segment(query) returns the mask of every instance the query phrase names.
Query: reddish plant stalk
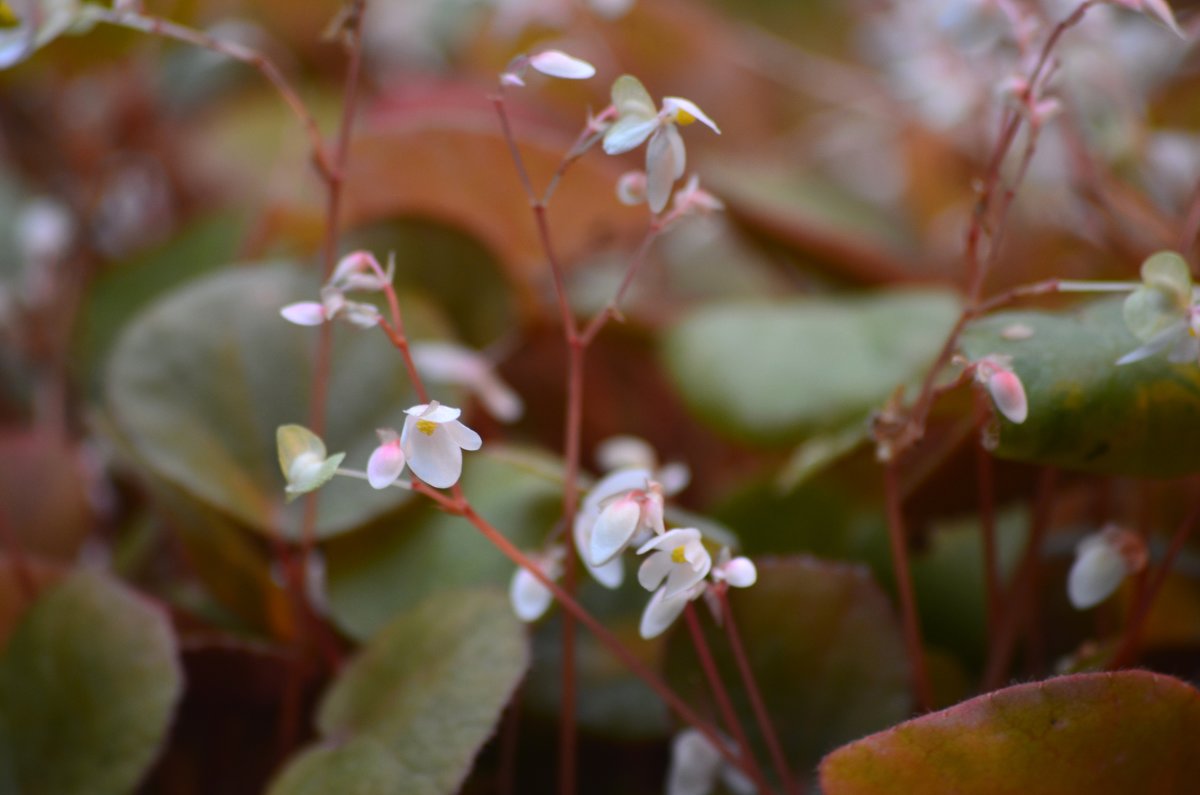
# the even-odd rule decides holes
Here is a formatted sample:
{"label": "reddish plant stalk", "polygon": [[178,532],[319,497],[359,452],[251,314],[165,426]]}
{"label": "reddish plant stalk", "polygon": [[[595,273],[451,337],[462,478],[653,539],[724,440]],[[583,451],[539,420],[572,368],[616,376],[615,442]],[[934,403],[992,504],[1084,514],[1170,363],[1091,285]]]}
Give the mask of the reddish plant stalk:
{"label": "reddish plant stalk", "polygon": [[705,638],[693,605],[689,602],[686,606],[684,613],[690,636],[701,667],[724,723],[733,736],[738,748],[738,755],[753,772],[751,776],[759,793],[770,793],[771,789],[760,766],[754,757],[751,745],[722,680],[711,651]]}
{"label": "reddish plant stalk", "polygon": [[1165,583],[1175,561],[1200,519],[1200,496],[1193,504],[1187,515],[1177,528],[1162,561],[1139,595],[1135,606],[1126,625],[1122,639],[1107,668],[1113,670],[1130,665],[1137,657],[1146,622],[1154,602]]}
{"label": "reddish plant stalk", "polygon": [[884,466],[884,485],[890,543],[895,580],[900,599],[904,638],[912,670],[913,685],[916,704],[920,711],[930,711],[933,707],[933,692],[924,657],[919,618],[912,583],[897,467],[894,462]]}
{"label": "reddish plant stalk", "polygon": [[766,744],[776,772],[787,795],[801,795],[804,789],[794,778],[787,763],[786,758],[763,699],[739,633],[729,600],[726,587],[722,584],[714,588],[720,607],[723,627],[761,734]]}

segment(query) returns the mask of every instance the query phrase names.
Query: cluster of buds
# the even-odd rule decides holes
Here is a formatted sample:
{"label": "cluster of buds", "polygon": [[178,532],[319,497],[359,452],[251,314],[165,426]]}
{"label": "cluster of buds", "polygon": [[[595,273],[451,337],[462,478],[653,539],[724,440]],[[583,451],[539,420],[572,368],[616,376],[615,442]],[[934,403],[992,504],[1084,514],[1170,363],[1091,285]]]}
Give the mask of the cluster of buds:
{"label": "cluster of buds", "polygon": [[370,328],[378,324],[381,318],[379,311],[373,304],[349,300],[345,294],[353,292],[378,292],[390,289],[395,269],[394,258],[389,259],[388,269],[384,270],[373,255],[364,251],[355,251],[342,258],[328,281],[321,289],[319,302],[305,301],[289,304],[279,311],[283,318],[298,325],[313,326],[341,319],[361,328]]}

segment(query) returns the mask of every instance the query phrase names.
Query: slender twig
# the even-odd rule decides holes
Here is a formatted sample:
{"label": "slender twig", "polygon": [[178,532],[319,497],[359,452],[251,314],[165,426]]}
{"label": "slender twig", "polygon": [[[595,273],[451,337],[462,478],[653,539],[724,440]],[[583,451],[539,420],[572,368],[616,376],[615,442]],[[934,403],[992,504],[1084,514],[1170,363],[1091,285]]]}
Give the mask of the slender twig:
{"label": "slender twig", "polygon": [[736,742],[739,754],[748,768],[753,770],[752,777],[758,792],[765,794],[772,791],[755,757],[748,738],[725,687],[693,606],[690,602],[686,605],[684,613],[690,636],[699,662],[724,723]]}
{"label": "slender twig", "polygon": [[890,463],[884,466],[884,485],[890,543],[895,580],[900,599],[904,638],[911,667],[916,705],[922,712],[933,709],[933,692],[924,657],[919,618],[912,581],[896,463]]}
{"label": "slender twig", "polygon": [[774,766],[787,795],[801,795],[803,787],[794,777],[788,765],[775,729],[768,712],[738,629],[727,593],[727,588],[722,584],[715,587],[721,612],[721,624],[727,638],[760,732],[766,744]]}
{"label": "slender twig", "polygon": [[1195,527],[1200,521],[1200,495],[1195,500],[1187,515],[1177,528],[1161,563],[1140,594],[1128,621],[1121,642],[1107,667],[1112,670],[1128,666],[1136,659],[1147,619],[1156,598],[1169,576],[1174,563]]}
{"label": "slender twig", "polygon": [[1005,595],[994,644],[989,648],[989,657],[983,677],[983,684],[986,689],[994,689],[1000,686],[1008,672],[1018,635],[1025,622],[1025,616],[1031,602],[1031,582],[1050,522],[1055,487],[1057,482],[1057,470],[1045,467],[1040,478],[1031,519],[1029,532],[1022,560]]}

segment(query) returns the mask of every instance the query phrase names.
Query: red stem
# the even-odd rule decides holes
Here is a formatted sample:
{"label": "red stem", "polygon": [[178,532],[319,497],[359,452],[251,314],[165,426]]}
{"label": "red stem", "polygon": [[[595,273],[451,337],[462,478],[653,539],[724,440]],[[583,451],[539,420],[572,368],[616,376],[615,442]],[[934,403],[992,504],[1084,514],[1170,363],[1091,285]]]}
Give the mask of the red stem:
{"label": "red stem", "polygon": [[753,710],[759,730],[764,739],[777,774],[782,782],[785,793],[789,795],[800,795],[804,789],[794,778],[789,768],[779,740],[767,710],[739,633],[725,586],[719,584],[715,589],[721,609],[722,624]]}
{"label": "red stem", "polygon": [[894,462],[884,466],[884,482],[889,534],[896,586],[900,597],[904,638],[912,671],[915,700],[919,711],[930,711],[933,707],[933,692],[924,657],[919,620],[912,583],[897,470]]}
{"label": "red stem", "polygon": [[693,605],[689,601],[684,612],[692,642],[702,669],[727,729],[732,733],[737,744],[740,758],[743,760],[745,768],[754,782],[758,792],[767,794],[771,789],[757,761],[754,757],[752,748],[731,701],[702,630]]}

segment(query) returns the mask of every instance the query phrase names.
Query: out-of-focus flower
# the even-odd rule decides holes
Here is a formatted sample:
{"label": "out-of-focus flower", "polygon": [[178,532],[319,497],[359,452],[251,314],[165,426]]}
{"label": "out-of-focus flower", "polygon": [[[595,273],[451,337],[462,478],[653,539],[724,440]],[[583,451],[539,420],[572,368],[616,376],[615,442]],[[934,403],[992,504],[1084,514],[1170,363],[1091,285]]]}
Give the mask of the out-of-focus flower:
{"label": "out-of-focus flower", "polygon": [[545,75],[558,78],[575,80],[588,79],[595,75],[596,70],[592,64],[558,50],[546,50],[532,55],[519,55],[512,60],[500,78],[502,85],[524,86],[524,76],[527,69],[531,68]]}
{"label": "out-of-focus flower", "polygon": [[665,532],[663,516],[663,491],[661,485],[650,480],[645,489],[631,490],[612,500],[600,513],[592,527],[590,543],[587,549],[590,565],[597,567],[602,566],[624,551],[639,530],[661,534]]}
{"label": "out-of-focus flower", "polygon": [[1125,322],[1130,331],[1145,344],[1116,360],[1118,365],[1130,364],[1169,349],[1168,361],[1176,363],[1200,361],[1200,308],[1193,303],[1195,299],[1190,270],[1186,261],[1176,253],[1163,251],[1154,254],[1143,263],[1141,270],[1143,285],[1128,296],[1123,307]]}
{"label": "out-of-focus flower", "polygon": [[295,424],[280,426],[277,430],[277,446],[279,462],[287,483],[285,490],[289,501],[300,495],[321,487],[333,477],[346,454],[341,452],[328,457],[324,442],[307,428]]}
{"label": "out-of-focus flower", "polygon": [[465,387],[477,397],[489,414],[504,422],[514,422],[522,416],[524,409],[523,401],[513,389],[496,375],[493,365],[487,358],[475,351],[453,343],[445,342],[420,342],[411,344],[410,348],[414,363],[423,378],[440,383]]}
{"label": "out-of-focus flower", "polygon": [[384,270],[370,252],[356,251],[347,255],[340,260],[329,280],[320,290],[321,302],[302,301],[290,304],[281,309],[280,313],[283,318],[297,325],[312,326],[340,319],[360,328],[372,328],[382,320],[378,309],[370,304],[346,299],[346,292],[376,292],[384,290],[390,286],[394,273],[394,257],[389,259],[388,269]]}
{"label": "out-of-focus flower", "polygon": [[462,410],[438,404],[434,401],[428,404],[420,404],[406,410],[407,417],[400,437],[400,445],[414,474],[431,486],[442,488],[452,487],[459,480],[462,470],[462,450],[479,450],[483,442],[478,434],[458,421]]}
{"label": "out-of-focus flower", "polygon": [[666,795],[709,795],[714,789],[719,778],[724,782],[725,787],[735,795],[753,795],[757,788],[740,771],[729,765],[723,756],[701,732],[692,727],[677,733],[672,741],[671,756],[666,785]]}
{"label": "out-of-focus flower", "polygon": [[711,577],[716,582],[724,582],[733,587],[740,588],[747,588],[755,584],[757,580],[757,570],[755,564],[748,557],[732,557],[728,547],[722,549],[718,556],[718,562],[712,567]]}
{"label": "out-of-focus flower", "polygon": [[[510,601],[517,616],[521,621],[532,622],[541,617],[548,609],[554,600],[550,590],[525,568],[518,568],[514,574],[509,591]],[[542,555],[530,557],[544,575],[551,580],[556,580],[562,575],[565,550],[560,546],[555,546]]]}
{"label": "out-of-focus flower", "polygon": [[1108,526],[1104,530],[1086,537],[1076,546],[1076,558],[1069,572],[1067,586],[1068,596],[1074,608],[1082,610],[1095,606],[1108,598],[1128,576],[1142,569],[1146,564],[1148,555],[1144,541],[1138,535],[1114,526]]}
{"label": "out-of-focus flower", "polygon": [[661,109],[656,109],[653,100],[641,82],[631,75],[622,75],[612,85],[612,102],[617,111],[617,119],[604,135],[603,148],[608,155],[617,155],[630,151],[648,140],[645,169],[647,202],[652,212],[660,213],[666,205],[675,181],[682,177],[686,169],[686,151],[677,126],[687,126],[698,121],[720,135],[718,126],[692,101],[678,97],[664,97]]}
{"label": "out-of-focus flower", "polygon": [[12,66],[28,58],[34,51],[75,27],[87,24],[86,5],[78,0],[0,0],[0,69]]}
{"label": "out-of-focus flower", "polygon": [[1011,357],[996,354],[983,357],[973,363],[975,379],[986,388],[998,411],[1010,421],[1019,424],[1024,422],[1028,415],[1028,404],[1023,384],[1012,368]]}
{"label": "out-of-focus flower", "polygon": [[681,189],[676,192],[673,204],[673,211],[676,215],[697,214],[705,214],[724,210],[724,204],[717,198],[707,191],[701,188],[698,175],[693,174]]}
{"label": "out-of-focus flower", "polygon": [[1124,7],[1150,16],[1158,20],[1182,38],[1187,37],[1184,31],[1179,27],[1171,8],[1165,0],[1107,0],[1112,4]]}

